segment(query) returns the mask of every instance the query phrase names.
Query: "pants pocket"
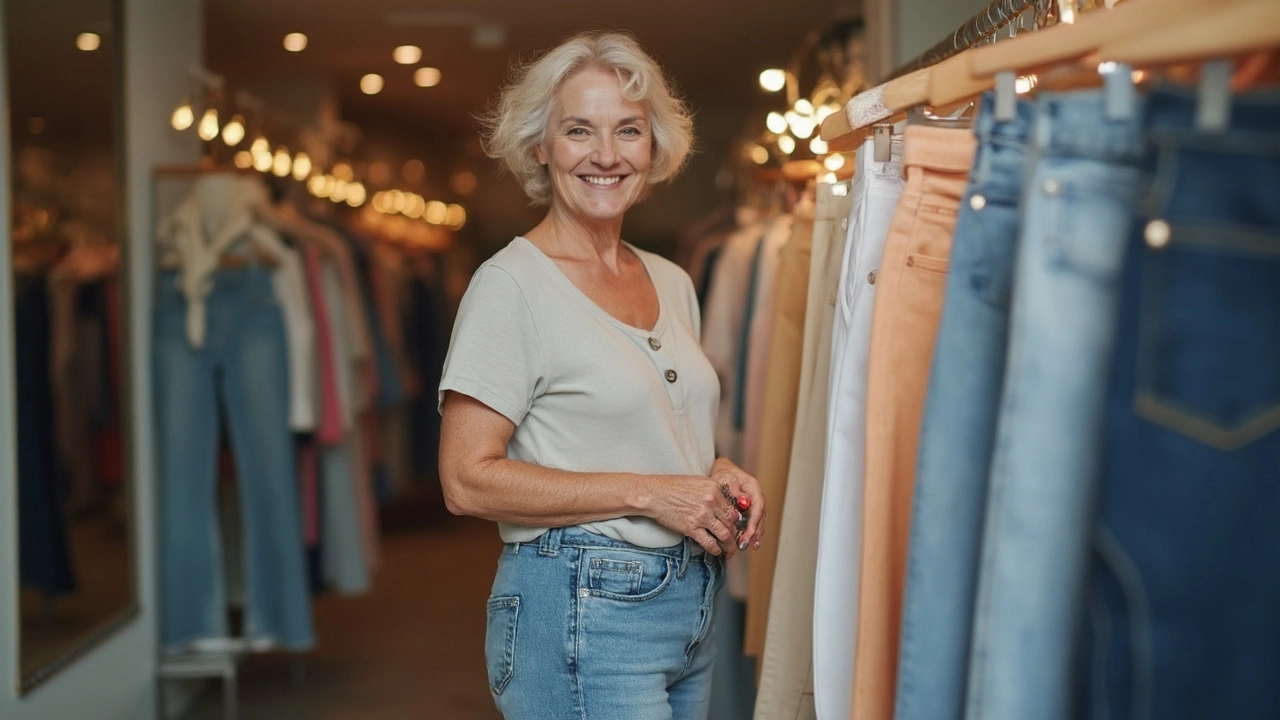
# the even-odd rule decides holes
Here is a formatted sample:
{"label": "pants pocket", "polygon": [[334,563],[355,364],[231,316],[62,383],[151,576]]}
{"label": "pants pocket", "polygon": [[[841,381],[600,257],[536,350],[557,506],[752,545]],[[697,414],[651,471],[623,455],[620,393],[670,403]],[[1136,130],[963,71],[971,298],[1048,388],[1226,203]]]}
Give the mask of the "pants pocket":
{"label": "pants pocket", "polygon": [[491,691],[495,696],[501,694],[512,677],[514,669],[514,658],[520,597],[516,596],[491,597],[487,605],[487,627],[485,645],[485,652],[488,678]]}

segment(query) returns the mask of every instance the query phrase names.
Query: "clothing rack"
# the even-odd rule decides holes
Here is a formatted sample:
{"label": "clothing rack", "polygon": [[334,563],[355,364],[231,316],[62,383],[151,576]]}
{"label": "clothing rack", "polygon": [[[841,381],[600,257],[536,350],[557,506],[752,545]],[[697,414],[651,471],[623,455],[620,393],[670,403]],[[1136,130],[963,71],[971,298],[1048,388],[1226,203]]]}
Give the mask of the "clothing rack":
{"label": "clothing rack", "polygon": [[993,36],[997,31],[1013,22],[1029,9],[1038,5],[1052,5],[1044,0],[994,0],[988,6],[956,29],[951,36],[940,41],[915,58],[895,70],[886,80],[897,78],[913,71],[934,65],[978,44]]}

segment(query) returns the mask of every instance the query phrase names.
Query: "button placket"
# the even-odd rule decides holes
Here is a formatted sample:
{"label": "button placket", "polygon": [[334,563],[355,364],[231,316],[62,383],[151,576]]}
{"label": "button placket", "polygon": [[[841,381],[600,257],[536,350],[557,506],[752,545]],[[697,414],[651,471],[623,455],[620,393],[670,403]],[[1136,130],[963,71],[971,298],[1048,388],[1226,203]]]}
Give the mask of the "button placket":
{"label": "button placket", "polygon": [[662,379],[662,383],[673,409],[678,413],[684,413],[685,397],[683,388],[679,382],[679,373],[674,360],[668,351],[668,347],[664,344],[658,335],[654,334],[647,338],[646,342],[651,353],[651,360]]}

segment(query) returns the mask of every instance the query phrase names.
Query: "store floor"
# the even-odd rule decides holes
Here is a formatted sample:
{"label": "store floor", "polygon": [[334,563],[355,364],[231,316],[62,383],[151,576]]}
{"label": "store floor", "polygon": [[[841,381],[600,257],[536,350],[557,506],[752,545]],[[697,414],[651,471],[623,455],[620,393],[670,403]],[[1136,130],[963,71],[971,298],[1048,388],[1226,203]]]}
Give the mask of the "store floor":
{"label": "store floor", "polygon": [[[305,659],[305,683],[299,687],[292,681],[292,657],[278,654],[249,659],[240,669],[240,720],[499,720],[488,691],[483,658],[485,603],[501,546],[493,523],[432,512],[429,528],[394,531],[383,536],[383,563],[372,594],[358,598],[324,597],[313,604],[319,644]],[[214,688],[188,716],[188,720],[221,720],[221,691]]]}

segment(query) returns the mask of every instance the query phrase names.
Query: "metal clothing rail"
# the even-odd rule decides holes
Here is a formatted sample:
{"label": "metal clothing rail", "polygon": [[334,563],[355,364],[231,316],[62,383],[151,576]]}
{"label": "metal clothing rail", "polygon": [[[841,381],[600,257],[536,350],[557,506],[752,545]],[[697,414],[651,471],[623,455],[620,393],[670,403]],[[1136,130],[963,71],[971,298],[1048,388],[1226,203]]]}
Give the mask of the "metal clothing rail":
{"label": "metal clothing rail", "polygon": [[1043,4],[1043,0],[994,0],[988,6],[955,30],[951,36],[940,41],[909,62],[895,70],[886,80],[890,80],[916,70],[936,64],[980,43],[993,35],[1000,29],[1017,19],[1020,15],[1038,4]]}

